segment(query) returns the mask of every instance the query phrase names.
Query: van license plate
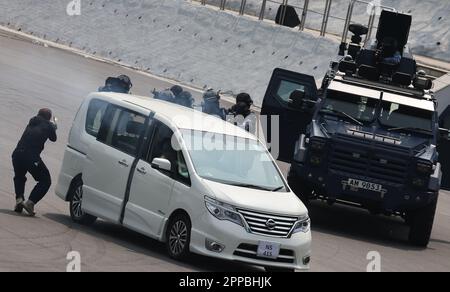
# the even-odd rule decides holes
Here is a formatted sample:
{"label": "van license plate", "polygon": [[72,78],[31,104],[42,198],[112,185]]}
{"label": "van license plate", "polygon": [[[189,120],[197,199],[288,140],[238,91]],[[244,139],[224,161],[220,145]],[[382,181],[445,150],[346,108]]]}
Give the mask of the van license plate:
{"label": "van license plate", "polygon": [[264,258],[277,259],[279,255],[280,251],[280,244],[276,243],[268,242],[259,242],[257,253],[257,256],[260,257]]}
{"label": "van license plate", "polygon": [[379,184],[372,183],[360,180],[353,179],[349,179],[348,182],[348,184],[349,186],[354,188],[363,189],[376,192],[382,192],[383,188],[383,186]]}

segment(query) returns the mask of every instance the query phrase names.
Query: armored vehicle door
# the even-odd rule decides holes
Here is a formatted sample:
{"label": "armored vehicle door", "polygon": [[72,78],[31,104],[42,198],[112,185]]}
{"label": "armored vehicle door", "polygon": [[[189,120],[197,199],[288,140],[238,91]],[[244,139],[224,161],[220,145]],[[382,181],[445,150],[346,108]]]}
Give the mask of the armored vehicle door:
{"label": "armored vehicle door", "polygon": [[[274,71],[265,95],[261,112],[265,137],[270,146],[273,155],[276,159],[289,163],[293,157],[295,145],[301,134],[305,132],[306,128],[311,121],[315,102],[317,100],[318,92],[315,80],[313,76],[298,73],[277,68]],[[279,116],[279,126],[276,125],[276,118],[272,116]],[[267,120],[267,126],[265,126],[265,120]]]}
{"label": "armored vehicle door", "polygon": [[[441,139],[439,140],[437,149],[439,154],[439,160],[441,164],[443,175],[441,184],[441,188],[446,190],[450,190],[450,142],[449,137],[441,137]],[[436,97],[438,101],[439,105],[439,126],[444,129],[450,129],[450,85],[436,93]]]}

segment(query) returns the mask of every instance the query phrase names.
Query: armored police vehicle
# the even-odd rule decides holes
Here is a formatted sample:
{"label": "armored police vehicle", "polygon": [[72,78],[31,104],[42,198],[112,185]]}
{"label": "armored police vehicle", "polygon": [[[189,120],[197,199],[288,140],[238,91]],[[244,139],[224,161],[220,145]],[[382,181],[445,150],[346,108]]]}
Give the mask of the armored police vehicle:
{"label": "armored police vehicle", "polygon": [[[331,204],[340,203],[362,207],[374,214],[396,215],[403,217],[410,226],[409,240],[411,244],[425,247],[429,242],[440,188],[450,188],[450,178],[445,170],[449,163],[444,151],[449,152],[448,130],[442,129],[438,125],[449,124],[450,110],[440,117],[437,108],[437,103],[431,90],[432,83],[423,72],[417,72],[416,62],[409,50],[407,43],[412,16],[384,10],[381,15],[376,39],[369,44],[361,45],[361,36],[367,34],[368,28],[354,24],[348,29],[353,33],[352,42],[346,48],[346,56],[337,62],[333,62],[322,83],[322,88],[318,90],[314,77],[281,69],[275,69],[263,102],[262,115],[279,115],[279,160],[291,163],[288,180],[295,193],[306,203],[315,199],[322,199]],[[271,127],[270,121],[265,133],[269,143],[274,143]]]}

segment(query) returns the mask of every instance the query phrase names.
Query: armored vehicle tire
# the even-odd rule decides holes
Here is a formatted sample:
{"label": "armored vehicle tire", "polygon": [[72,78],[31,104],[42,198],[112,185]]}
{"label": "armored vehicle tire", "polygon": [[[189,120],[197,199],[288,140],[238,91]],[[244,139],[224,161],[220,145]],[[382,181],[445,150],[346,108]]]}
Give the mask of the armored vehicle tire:
{"label": "armored vehicle tire", "polygon": [[436,199],[428,205],[420,209],[413,211],[408,214],[408,220],[410,227],[409,238],[409,242],[414,245],[420,247],[427,247],[430,240],[433,225],[434,221],[437,204],[437,199]]}
{"label": "armored vehicle tire", "polygon": [[288,178],[288,182],[293,191],[301,200],[305,205],[309,204],[310,200],[312,196],[313,190],[307,183],[297,178],[296,179],[292,178]]}
{"label": "armored vehicle tire", "polygon": [[83,225],[92,225],[97,219],[97,217],[90,215],[86,213],[81,209],[83,197],[83,184],[81,180],[78,180],[75,185],[70,192],[70,215],[73,222]]}

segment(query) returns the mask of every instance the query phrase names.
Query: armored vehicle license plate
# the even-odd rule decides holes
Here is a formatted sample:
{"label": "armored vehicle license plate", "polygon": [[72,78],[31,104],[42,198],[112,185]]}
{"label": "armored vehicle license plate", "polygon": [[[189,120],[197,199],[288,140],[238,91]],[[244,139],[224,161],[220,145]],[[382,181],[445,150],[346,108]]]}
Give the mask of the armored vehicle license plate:
{"label": "armored vehicle license plate", "polygon": [[360,180],[350,178],[348,181],[348,185],[351,187],[361,189],[363,189],[376,192],[382,192],[383,188],[383,186],[379,184],[372,183]]}

